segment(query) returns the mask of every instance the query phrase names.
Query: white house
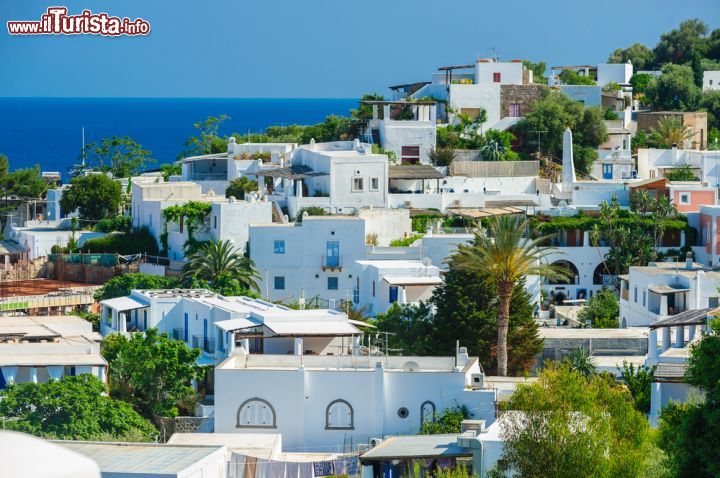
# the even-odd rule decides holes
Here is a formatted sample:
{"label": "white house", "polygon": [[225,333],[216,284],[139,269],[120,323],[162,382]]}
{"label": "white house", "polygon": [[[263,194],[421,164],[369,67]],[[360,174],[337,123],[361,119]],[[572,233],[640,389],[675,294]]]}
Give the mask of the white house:
{"label": "white house", "polygon": [[455,405],[466,405],[475,418],[492,422],[495,418],[495,391],[484,387],[483,376],[477,360],[468,356],[464,348],[460,348],[455,357],[417,357],[355,354],[345,356],[285,355],[265,355],[247,354],[242,350],[231,356],[215,369],[215,431],[222,433],[251,433],[266,432],[281,433],[286,450],[341,450],[351,445],[375,442],[389,435],[417,433],[423,421],[432,419],[433,415]]}
{"label": "white house", "polygon": [[642,179],[664,177],[666,171],[688,166],[699,180],[714,186],[720,185],[720,151],[694,150],[674,148],[670,149],[638,149],[638,174]]}
{"label": "white house", "polygon": [[287,210],[289,217],[294,218],[301,209],[311,207],[323,208],[331,213],[348,214],[362,207],[387,207],[388,160],[386,154],[373,154],[371,145],[356,141],[339,141],[324,143],[315,143],[313,139],[310,144],[301,146],[291,152],[289,162],[283,167],[258,171],[257,176],[272,178],[273,185],[267,187],[268,198]]}
{"label": "white house", "polygon": [[92,326],[90,322],[75,316],[16,317],[4,317],[0,322],[0,389],[12,383],[31,382],[42,383],[52,379],[59,379],[66,375],[92,374],[102,381],[106,381],[107,363],[100,354],[100,335],[92,331]]}
{"label": "white house", "polygon": [[184,204],[192,201],[211,203],[211,211],[200,226],[194,232],[194,239],[199,241],[208,240],[230,240],[239,250],[244,250],[248,239],[248,227],[250,222],[261,224],[272,222],[273,204],[256,194],[248,196],[246,201],[215,195],[212,191],[204,195],[200,184],[193,182],[147,182],[134,180],[132,190],[132,224],[134,228],[146,227],[159,243],[163,234],[167,233],[168,257],[178,261],[185,257],[184,246],[189,237],[189,232],[182,222],[178,224],[172,223],[166,224],[162,214],[163,210],[171,206]]}
{"label": "white house", "polygon": [[598,64],[597,69],[597,85],[604,86],[610,83],[616,83],[622,86],[630,84],[630,80],[633,75],[633,64],[629,61],[625,63],[610,63]]}
{"label": "white house", "polygon": [[708,321],[715,318],[718,312],[717,307],[705,308],[685,311],[675,315],[661,319],[651,325],[648,341],[648,353],[645,364],[648,367],[656,366],[653,382],[651,386],[651,407],[649,417],[652,424],[657,424],[662,408],[672,401],[678,403],[687,402],[693,395],[700,399],[700,392],[685,382],[684,378],[691,345],[697,344],[708,330]]}
{"label": "white house", "polygon": [[720,273],[693,261],[689,256],[685,262],[652,262],[644,267],[631,267],[627,275],[621,276],[620,317],[621,326],[649,326],[662,319],[688,311],[717,307],[719,298]]}
{"label": "white house", "polygon": [[[373,117],[368,123],[367,140],[372,143],[380,146],[385,150],[394,152],[401,164],[430,164],[428,153],[436,146],[437,105],[436,101],[364,101],[363,103],[372,105]],[[408,113],[412,118],[407,118]]]}
{"label": "white house", "polygon": [[88,240],[103,237],[107,234],[84,229],[73,232],[72,230],[69,219],[55,221],[26,221],[24,227],[11,226],[7,238],[13,240],[28,249],[27,257],[31,260],[42,257],[46,257],[51,253],[54,246],[61,247],[66,247],[73,237],[80,248]]}
{"label": "white house", "polygon": [[714,90],[720,90],[720,70],[715,70],[711,71],[703,71],[703,91]]}

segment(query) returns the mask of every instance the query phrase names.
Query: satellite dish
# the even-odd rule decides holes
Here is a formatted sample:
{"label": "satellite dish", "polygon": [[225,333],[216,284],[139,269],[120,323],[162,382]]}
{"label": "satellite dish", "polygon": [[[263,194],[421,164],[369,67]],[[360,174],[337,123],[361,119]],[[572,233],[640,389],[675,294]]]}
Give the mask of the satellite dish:
{"label": "satellite dish", "polygon": [[421,262],[423,266],[428,267],[431,265],[432,265],[432,259],[427,256],[422,258]]}

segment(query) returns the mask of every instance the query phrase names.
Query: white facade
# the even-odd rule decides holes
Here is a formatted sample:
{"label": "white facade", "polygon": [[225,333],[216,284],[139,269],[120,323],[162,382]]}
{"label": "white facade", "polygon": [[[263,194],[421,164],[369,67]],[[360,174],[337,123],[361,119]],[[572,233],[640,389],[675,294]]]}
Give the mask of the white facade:
{"label": "white facade", "polygon": [[356,262],[361,268],[359,295],[359,303],[366,308],[368,315],[386,311],[393,303],[404,304],[416,304],[430,299],[435,288],[443,283],[442,279],[439,274],[439,268],[427,262],[427,266],[420,260],[364,260]]}
{"label": "white facade", "polygon": [[349,356],[275,355],[234,354],[215,369],[215,431],[221,433],[247,433],[270,432],[283,434],[283,447],[289,451],[322,451],[342,450],[347,447],[390,435],[418,433],[423,419],[454,405],[465,405],[472,411],[474,418],[483,419],[489,423],[495,420],[495,391],[482,387],[482,376],[477,360],[472,358],[461,348],[457,357],[410,357],[353,355]]}
{"label": "white facade", "polygon": [[[524,84],[523,77],[523,71],[526,69],[521,61],[505,62],[497,62],[490,59],[480,59],[476,61],[475,72],[475,84],[491,84],[520,85]],[[529,79],[528,83],[532,83],[532,72],[528,70]]]}
{"label": "white facade", "polygon": [[[436,146],[437,105],[406,103],[413,110],[414,120],[391,120],[391,108],[394,104],[388,103],[387,104],[373,105],[373,119],[368,122],[369,139],[379,137],[381,148],[395,152],[400,163],[417,161],[423,164],[430,164],[428,153]],[[381,120],[379,116],[379,106],[383,106],[383,115]],[[416,147],[419,155],[417,158],[413,155]],[[409,157],[406,153],[412,152],[413,156]]]}
{"label": "white facade", "polygon": [[7,338],[0,341],[0,388],[15,383],[31,382],[42,383],[68,375],[92,374],[102,381],[106,380],[107,363],[100,354],[100,335],[92,331],[91,323],[75,316],[51,316],[47,317],[6,317],[0,320],[0,335]]}
{"label": "white facade", "polygon": [[[247,245],[249,223],[272,223],[272,203],[261,199],[256,195],[250,196],[247,201],[208,194],[203,194],[201,186],[193,182],[139,182],[133,182],[132,195],[132,224],[134,228],[147,227],[152,235],[159,241],[166,228],[162,212],[167,207],[184,204],[190,201],[211,203],[212,208],[204,223],[194,231],[194,238],[199,241],[210,240],[224,241],[229,240],[242,252]],[[184,259],[184,245],[188,238],[188,230],[170,222],[167,226],[168,238],[168,257],[175,260]]]}
{"label": "white facade", "polygon": [[703,71],[703,91],[720,90],[720,71],[717,70],[713,71]]}
{"label": "white facade", "polygon": [[292,151],[290,165],[273,173],[268,171],[266,175],[274,178],[273,190],[268,192],[269,198],[288,210],[289,217],[294,218],[301,209],[309,207],[320,207],[334,214],[349,214],[362,207],[387,207],[388,159],[386,155],[372,153],[372,146],[356,140],[324,143],[311,142]]}
{"label": "white facade", "polygon": [[689,165],[691,169],[700,180],[714,186],[720,185],[720,151],[705,151],[674,148],[670,149],[638,149],[638,175],[642,178],[664,177],[665,170]]}
{"label": "white facade", "polygon": [[626,63],[611,64],[607,63],[598,65],[597,70],[597,85],[604,86],[610,83],[616,83],[620,85],[628,85],[633,75],[633,65],[629,61]]}
{"label": "white facade", "polygon": [[32,221],[27,221],[25,227],[20,227],[12,226],[7,238],[15,241],[29,249],[28,255],[28,259],[32,260],[41,257],[47,257],[54,246],[65,247],[74,236],[80,248],[87,240],[103,237],[107,234],[88,230],[80,230],[73,233],[70,227],[69,220],[63,221],[48,221],[44,222]]}
{"label": "white facade", "polygon": [[694,263],[689,259],[685,262],[650,263],[647,267],[631,267],[628,276],[621,276],[620,319],[621,326],[649,326],[659,320],[690,310],[717,307],[719,298],[720,274],[698,263]]}

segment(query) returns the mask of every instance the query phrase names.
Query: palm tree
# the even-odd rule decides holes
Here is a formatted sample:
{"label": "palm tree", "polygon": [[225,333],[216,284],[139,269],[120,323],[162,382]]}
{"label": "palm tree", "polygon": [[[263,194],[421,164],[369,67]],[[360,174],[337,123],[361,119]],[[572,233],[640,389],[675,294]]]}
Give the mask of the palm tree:
{"label": "palm tree", "polygon": [[651,139],[656,146],[665,147],[669,147],[675,145],[680,148],[684,148],[685,143],[691,139],[694,135],[690,127],[683,124],[682,120],[678,117],[672,116],[666,116],[658,119],[657,125],[651,129]]}
{"label": "palm tree", "polygon": [[527,219],[519,216],[504,215],[492,218],[488,225],[487,234],[476,233],[473,243],[465,245],[459,245],[457,254],[451,259],[451,266],[476,274],[496,290],[499,304],[497,350],[498,375],[507,376],[507,341],[511,299],[514,288],[525,276],[534,275],[546,278],[570,278],[573,274],[566,269],[555,265],[547,264],[545,259],[551,249],[541,246],[550,238],[547,236],[530,239],[523,237],[529,225]]}
{"label": "palm tree", "polygon": [[242,286],[250,290],[260,291],[257,281],[259,277],[252,260],[245,256],[228,241],[210,241],[205,243],[193,254],[189,258],[189,262],[183,267],[183,280],[195,278],[205,280],[212,286],[223,276],[231,277],[239,281]]}

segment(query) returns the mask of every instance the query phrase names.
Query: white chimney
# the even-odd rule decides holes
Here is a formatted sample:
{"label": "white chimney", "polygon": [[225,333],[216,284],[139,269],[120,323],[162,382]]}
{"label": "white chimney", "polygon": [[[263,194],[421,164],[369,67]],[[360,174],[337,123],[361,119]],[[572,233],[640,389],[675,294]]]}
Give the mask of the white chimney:
{"label": "white chimney", "polygon": [[564,192],[568,192],[572,190],[572,185],[577,181],[574,167],[573,148],[573,141],[571,129],[567,128],[566,129],[563,135],[563,146],[562,169],[562,180],[563,184],[562,189]]}

